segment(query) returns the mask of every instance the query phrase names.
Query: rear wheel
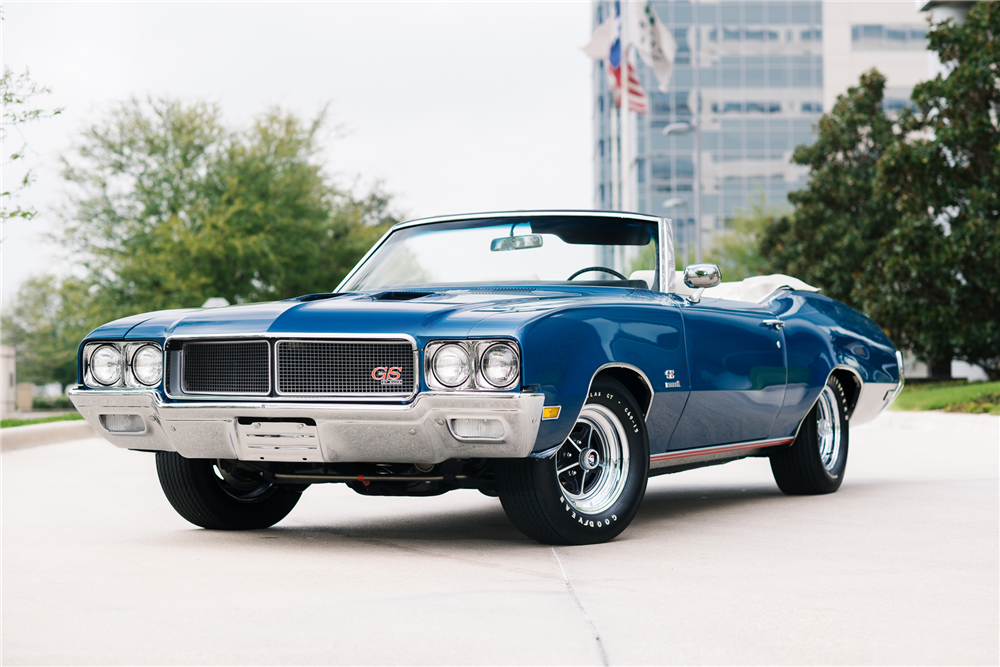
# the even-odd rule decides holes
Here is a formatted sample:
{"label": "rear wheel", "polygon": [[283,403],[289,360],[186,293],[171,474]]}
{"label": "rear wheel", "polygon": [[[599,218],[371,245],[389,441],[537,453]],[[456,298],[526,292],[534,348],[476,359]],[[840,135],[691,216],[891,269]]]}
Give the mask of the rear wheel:
{"label": "rear wheel", "polygon": [[622,384],[610,378],[600,378],[594,382],[585,405],[568,437],[555,455],[545,459],[506,459],[497,461],[495,470],[497,488],[504,510],[514,525],[529,537],[546,544],[589,544],[609,541],[621,533],[635,516],[645,492],[649,461],[647,434],[638,405]]}
{"label": "rear wheel", "polygon": [[847,402],[843,387],[836,378],[831,377],[819,396],[817,403],[801,425],[798,436],[790,448],[774,454],[770,458],[772,473],[779,488],[785,493],[791,495],[815,495],[835,492],[842,483],[846,467],[848,448]]}
{"label": "rear wheel", "polygon": [[161,486],[169,502],[182,517],[201,528],[222,530],[250,530],[270,527],[285,517],[299,500],[300,492],[253,478],[230,462],[206,459],[187,459],[174,452],[157,452],[156,465]]}

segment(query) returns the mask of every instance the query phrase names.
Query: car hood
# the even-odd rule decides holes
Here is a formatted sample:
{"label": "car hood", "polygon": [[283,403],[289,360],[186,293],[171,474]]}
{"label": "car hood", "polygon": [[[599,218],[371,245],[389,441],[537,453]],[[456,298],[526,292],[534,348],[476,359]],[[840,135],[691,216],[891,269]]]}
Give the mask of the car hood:
{"label": "car hood", "polygon": [[421,344],[426,337],[463,337],[477,334],[477,324],[493,322],[482,330],[490,335],[513,334],[527,322],[555,310],[591,303],[618,301],[633,292],[632,288],[500,287],[472,289],[436,289],[342,294],[311,300],[293,300],[207,309],[164,311],[118,320],[95,330],[87,338],[120,337],[131,339],[160,339],[175,336],[293,334],[405,334],[413,336]]}

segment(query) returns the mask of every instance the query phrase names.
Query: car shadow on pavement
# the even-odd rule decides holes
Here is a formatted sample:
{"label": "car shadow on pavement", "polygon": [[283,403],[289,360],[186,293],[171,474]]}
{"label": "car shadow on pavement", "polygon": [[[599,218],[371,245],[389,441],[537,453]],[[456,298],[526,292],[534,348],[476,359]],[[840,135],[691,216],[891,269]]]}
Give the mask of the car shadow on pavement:
{"label": "car shadow on pavement", "polygon": [[633,523],[663,523],[666,527],[671,521],[684,520],[695,514],[709,514],[722,511],[727,512],[738,507],[763,503],[777,502],[786,497],[775,486],[757,485],[735,487],[728,485],[716,487],[711,486],[675,488],[648,488],[641,507]]}
{"label": "car shadow on pavement", "polygon": [[[338,546],[364,545],[367,549],[378,548],[379,542],[389,549],[447,546],[472,549],[493,548],[501,545],[538,547],[543,546],[526,537],[511,524],[498,501],[488,506],[476,503],[464,508],[432,509],[425,511],[415,505],[399,515],[382,513],[376,516],[344,516],[332,523],[306,523],[292,515],[287,522],[266,530],[230,533],[194,529],[187,535],[197,543],[204,540],[237,543],[253,540],[258,546],[334,548]],[[746,506],[781,502],[784,497],[777,488],[765,486],[736,487],[727,485],[719,487],[650,488],[631,527],[617,540],[626,540],[637,535],[636,527],[669,530],[672,524],[689,521],[695,514],[710,518],[713,513],[729,514]]]}

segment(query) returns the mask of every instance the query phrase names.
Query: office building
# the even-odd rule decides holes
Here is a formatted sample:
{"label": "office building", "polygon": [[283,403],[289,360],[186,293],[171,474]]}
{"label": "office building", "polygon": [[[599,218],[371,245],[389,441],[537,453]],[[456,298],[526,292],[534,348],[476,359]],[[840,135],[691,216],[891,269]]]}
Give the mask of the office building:
{"label": "office building", "polygon": [[[637,71],[649,98],[648,113],[634,117],[635,211],[673,217],[679,257],[695,254],[696,167],[700,169],[700,204],[701,246],[707,252],[727,220],[762,197],[771,206],[788,208],[787,193],[805,186],[809,171],[789,161],[796,145],[813,141],[816,122],[864,71],[877,66],[887,77],[886,109],[907,104],[912,87],[934,69],[926,47],[926,15],[921,4],[905,2],[823,2],[819,0],[655,0],[652,5],[660,21],[671,30],[678,48],[668,91],[660,92],[653,73],[640,60]],[[601,209],[612,209],[612,97],[603,61],[593,67],[594,111],[594,206]],[[613,1],[598,0],[592,4],[594,29],[614,11]],[[695,125],[700,129],[700,161],[695,151]],[[629,3],[630,11],[641,11],[642,3]]]}

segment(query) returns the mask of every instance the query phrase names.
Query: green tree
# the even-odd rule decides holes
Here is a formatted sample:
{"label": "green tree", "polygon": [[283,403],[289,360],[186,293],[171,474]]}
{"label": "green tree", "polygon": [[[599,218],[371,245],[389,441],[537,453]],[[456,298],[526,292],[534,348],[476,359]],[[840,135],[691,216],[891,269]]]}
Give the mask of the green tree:
{"label": "green tree", "polygon": [[893,139],[892,122],[883,111],[882,104],[885,78],[875,70],[861,76],[860,84],[839,97],[832,111],[821,118],[817,128],[817,139],[813,144],[797,146],[791,162],[810,167],[810,178],[807,188],[789,194],[789,200],[795,207],[793,216],[783,217],[765,231],[760,246],[768,271],[789,274],[822,288],[826,295],[855,307],[861,307],[854,290],[861,282],[876,240],[891,224],[875,195],[875,178],[877,162]]}
{"label": "green tree", "polygon": [[773,226],[783,213],[782,208],[768,203],[763,190],[758,187],[757,198],[750,198],[748,206],[737,211],[733,218],[726,221],[725,232],[718,237],[711,250],[707,260],[719,265],[724,281],[737,281],[764,273],[766,268],[766,261],[760,252],[760,241],[769,227]]}
{"label": "green tree", "polygon": [[891,117],[882,110],[884,79],[875,69],[861,77],[860,86],[850,89],[819,122],[817,142],[796,148],[792,161],[811,167],[808,187],[789,196],[795,206],[794,217],[785,217],[768,229],[760,246],[771,270],[789,273],[824,288],[824,293],[866,312],[884,327],[897,345],[930,362],[933,375],[948,375],[953,357],[981,365],[993,379],[1000,376],[1000,330],[996,315],[1000,307],[1000,81],[1000,3],[976,3],[962,26],[946,21],[929,32],[930,45],[951,73],[916,86],[912,97],[915,106]]}
{"label": "green tree", "polygon": [[43,276],[30,279],[22,284],[12,309],[3,315],[2,324],[4,344],[13,346],[17,354],[18,381],[40,384],[57,381],[64,385],[75,382],[77,375],[77,349],[82,338],[102,319],[97,305],[87,298],[87,285],[82,281],[71,278],[60,280],[53,276]]}
{"label": "green tree", "polygon": [[[25,159],[27,152],[27,142],[21,142],[19,147],[7,154],[8,134],[25,124],[59,115],[63,109],[46,110],[37,107],[35,99],[41,95],[49,94],[51,90],[34,82],[27,70],[17,75],[6,64],[0,74],[0,98],[2,98],[2,114],[0,114],[0,142],[4,147],[4,167],[8,168],[15,163]],[[34,179],[31,169],[27,169],[14,189],[4,189],[0,194],[0,223],[13,218],[31,219],[37,213],[34,209],[21,207],[13,202],[18,191],[30,185]]]}
{"label": "green tree", "polygon": [[378,188],[359,196],[333,186],[321,167],[319,137],[326,119],[323,113],[309,122],[275,108],[257,117],[246,129],[225,128],[218,107],[204,103],[184,104],[170,100],[130,101],[119,105],[84,132],[73,154],[64,159],[64,176],[72,190],[59,237],[77,264],[72,278],[41,277],[24,283],[3,323],[5,339],[17,347],[22,377],[29,381],[74,380],[76,347],[87,331],[100,324],[130,314],[170,308],[198,307],[210,297],[223,297],[234,303],[281,299],[305,293],[331,291],[390,224],[395,222],[389,197]]}
{"label": "green tree", "polygon": [[983,2],[974,5],[961,26],[947,20],[929,33],[929,44],[951,72],[915,86],[912,97],[914,108],[899,117],[896,138],[878,163],[875,186],[885,209],[891,211],[895,226],[880,238],[870,261],[874,278],[857,291],[863,307],[878,321],[893,322],[902,343],[924,358],[945,366],[953,357],[981,365],[992,379],[1000,379],[1000,150],[1000,4]]}
{"label": "green tree", "polygon": [[274,109],[260,116],[244,131],[231,131],[222,126],[217,106],[201,103],[186,106],[170,100],[131,101],[116,108],[104,121],[87,129],[75,155],[65,160],[64,177],[75,186],[71,215],[66,220],[64,241],[84,262],[102,300],[119,313],[168,308],[200,306],[207,298],[221,296],[232,302],[270,300],[333,288],[358,258],[395,218],[388,212],[389,198],[378,190],[359,198],[331,186],[318,161],[318,135],[324,123],[324,113],[310,123]]}

